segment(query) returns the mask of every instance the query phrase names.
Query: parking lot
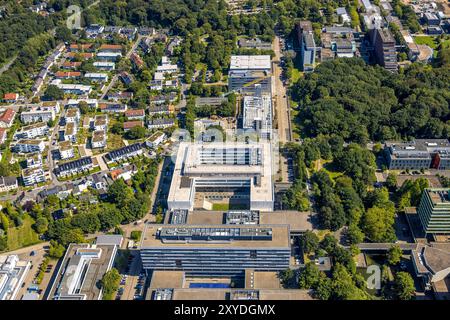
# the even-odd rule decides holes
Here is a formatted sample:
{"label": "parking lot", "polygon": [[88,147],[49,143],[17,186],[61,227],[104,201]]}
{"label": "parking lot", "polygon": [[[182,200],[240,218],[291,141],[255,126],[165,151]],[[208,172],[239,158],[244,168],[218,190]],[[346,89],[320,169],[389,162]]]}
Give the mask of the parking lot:
{"label": "parking lot", "polygon": [[146,276],[142,268],[142,264],[137,250],[131,250],[127,260],[125,269],[121,273],[122,277],[118,291],[115,300],[144,300]]}

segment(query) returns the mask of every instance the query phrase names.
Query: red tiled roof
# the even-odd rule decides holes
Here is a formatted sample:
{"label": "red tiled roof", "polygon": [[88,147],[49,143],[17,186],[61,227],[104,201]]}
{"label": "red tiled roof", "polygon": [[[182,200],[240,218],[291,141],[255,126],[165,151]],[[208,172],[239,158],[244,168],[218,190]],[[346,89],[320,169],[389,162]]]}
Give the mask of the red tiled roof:
{"label": "red tiled roof", "polygon": [[118,45],[104,44],[100,46],[99,50],[122,50],[122,46],[120,45]]}
{"label": "red tiled roof", "polygon": [[92,44],[71,44],[70,47],[70,49],[79,49],[84,50],[88,49],[92,47]]}
{"label": "red tiled roof", "polygon": [[144,109],[130,109],[125,112],[125,114],[127,117],[138,116],[144,116],[145,114],[145,113]]}
{"label": "red tiled roof", "polygon": [[4,94],[4,100],[17,100],[19,96],[17,93],[8,93]]}
{"label": "red tiled roof", "polygon": [[4,122],[9,124],[14,118],[16,113],[14,110],[10,109],[6,109],[6,110],[0,117],[0,122]]}
{"label": "red tiled roof", "polygon": [[130,129],[134,127],[140,126],[143,127],[144,125],[143,126],[143,121],[127,121],[129,122],[124,122],[123,126],[125,130],[126,129]]}
{"label": "red tiled roof", "polygon": [[79,77],[81,76],[81,72],[76,72],[78,71],[72,72],[67,72],[59,71],[54,75],[59,78],[74,77]]}

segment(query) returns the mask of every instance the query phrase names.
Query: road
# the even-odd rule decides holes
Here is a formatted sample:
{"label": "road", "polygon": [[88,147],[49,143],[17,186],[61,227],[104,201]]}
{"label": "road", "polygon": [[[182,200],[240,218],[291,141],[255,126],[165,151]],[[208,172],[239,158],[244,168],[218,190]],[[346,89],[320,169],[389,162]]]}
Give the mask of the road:
{"label": "road", "polygon": [[[119,74],[115,74],[110,83],[102,90],[102,94],[100,98],[100,100],[103,100],[111,88],[113,88],[119,77]],[[138,35],[138,37],[136,41],[135,41],[130,49],[125,56],[126,59],[129,59],[131,55],[136,49],[140,42],[143,37],[142,35]]]}
{"label": "road", "polygon": [[290,115],[287,96],[286,92],[286,88],[283,83],[281,79],[282,73],[282,69],[279,63],[280,63],[282,56],[280,45],[280,38],[276,36],[273,42],[273,49],[275,53],[275,57],[272,61],[273,73],[272,92],[273,96],[273,101],[278,127],[279,142],[285,143],[291,141],[291,136]]}
{"label": "road", "polygon": [[15,61],[17,59],[18,55],[16,54],[10,61],[3,65],[0,69],[0,75],[2,75],[5,71],[9,70],[9,69],[11,66]]}

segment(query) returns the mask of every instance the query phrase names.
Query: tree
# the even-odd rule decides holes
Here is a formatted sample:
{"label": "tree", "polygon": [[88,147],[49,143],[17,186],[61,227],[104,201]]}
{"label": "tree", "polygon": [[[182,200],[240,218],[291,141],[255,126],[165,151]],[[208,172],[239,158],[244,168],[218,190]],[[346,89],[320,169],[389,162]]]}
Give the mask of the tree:
{"label": "tree", "polygon": [[81,114],[83,115],[88,113],[90,108],[87,102],[85,101],[80,101],[78,105],[78,107],[80,111]]}
{"label": "tree", "polygon": [[100,230],[105,231],[107,231],[117,226],[121,223],[123,219],[123,215],[121,214],[120,210],[113,206],[109,207],[108,205],[108,207],[104,207],[101,212],[99,212],[98,216],[100,223]]}
{"label": "tree", "polygon": [[69,29],[64,25],[61,25],[56,28],[55,35],[56,39],[57,39],[64,42],[69,42],[73,39],[71,30]]}
{"label": "tree", "polygon": [[38,217],[35,222],[34,226],[33,226],[37,233],[41,234],[45,233],[48,229],[48,220],[44,217]]}
{"label": "tree", "polygon": [[83,232],[88,233],[94,233],[100,229],[100,221],[96,213],[79,213],[72,218],[71,222],[74,227],[76,227],[80,228]]}
{"label": "tree", "polygon": [[135,241],[139,241],[141,237],[142,231],[137,231],[135,230],[131,232],[130,237],[131,239]]}
{"label": "tree", "polygon": [[64,91],[54,85],[49,85],[46,90],[44,94],[45,98],[49,100],[62,100],[64,97]]}
{"label": "tree", "polygon": [[358,226],[359,225],[354,224],[350,224],[347,230],[347,234],[349,242],[352,244],[357,244],[363,242],[365,236],[364,234]]}
{"label": "tree", "polygon": [[127,134],[128,139],[137,140],[135,139],[140,139],[144,138],[146,133],[146,129],[144,127],[140,126],[135,126],[128,131]]}
{"label": "tree", "polygon": [[383,208],[378,207],[374,207],[367,210],[363,220],[364,231],[368,239],[374,242],[380,242],[393,241],[393,236],[396,237],[393,229],[394,217],[393,213],[387,212],[387,210]]}
{"label": "tree", "polygon": [[393,288],[394,292],[395,293],[397,298],[401,300],[411,300],[414,295],[415,290],[414,281],[410,274],[406,272],[399,272],[395,275],[394,280],[394,284]]}
{"label": "tree", "polygon": [[318,249],[319,245],[319,237],[313,232],[309,230],[307,230],[300,238],[300,242],[303,252],[307,254],[314,252]]}
{"label": "tree", "polygon": [[121,277],[117,269],[113,268],[112,269],[105,273],[100,282],[102,290],[103,297],[101,298],[104,300],[112,300],[115,292],[119,289],[120,281]]}
{"label": "tree", "polygon": [[319,281],[321,272],[313,262],[310,262],[305,265],[305,267],[300,271],[298,283],[299,281],[299,287],[302,289],[309,289],[315,287]]}
{"label": "tree", "polygon": [[366,293],[362,290],[357,287],[354,282],[351,276],[343,265],[337,263],[334,267],[332,278],[332,291],[331,298],[334,300],[365,300],[368,298]]}
{"label": "tree", "polygon": [[396,186],[396,177],[393,173],[389,173],[386,179],[386,180],[385,184],[388,189],[392,191],[395,190]]}
{"label": "tree", "polygon": [[108,190],[108,192],[109,198],[112,203],[116,203],[120,208],[124,208],[128,203],[130,201],[134,198],[133,191],[125,182],[123,179],[118,179],[111,184]]}
{"label": "tree", "polygon": [[281,271],[279,275],[280,278],[284,288],[293,288],[295,287],[296,279],[296,275],[295,271],[289,268],[288,269]]}
{"label": "tree", "polygon": [[57,259],[61,258],[64,254],[65,250],[65,247],[57,242],[53,240],[51,240],[50,243],[49,253],[48,253],[50,257]]}
{"label": "tree", "polygon": [[401,248],[397,245],[393,245],[388,251],[387,255],[388,263],[391,265],[397,265],[400,261],[403,253]]}

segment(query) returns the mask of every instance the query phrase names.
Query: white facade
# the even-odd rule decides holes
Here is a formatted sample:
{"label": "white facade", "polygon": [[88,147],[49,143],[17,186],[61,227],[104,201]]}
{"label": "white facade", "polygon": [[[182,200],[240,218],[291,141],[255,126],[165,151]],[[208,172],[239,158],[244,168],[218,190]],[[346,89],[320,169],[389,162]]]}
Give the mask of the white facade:
{"label": "white facade", "polygon": [[274,199],[272,169],[271,144],[266,142],[252,144],[238,143],[225,143],[217,142],[205,144],[197,144],[182,142],[179,146],[173,175],[168,198],[168,204],[169,210],[183,209],[193,211],[196,188],[248,188],[250,196],[250,210],[273,211]]}
{"label": "white facade", "polygon": [[113,62],[98,61],[93,63],[93,66],[100,70],[104,70],[109,71],[115,70],[115,63]]}
{"label": "white facade", "polygon": [[108,74],[104,73],[87,73],[83,76],[86,78],[92,80],[90,81],[99,82],[107,82],[108,80]]}
{"label": "white facade", "polygon": [[39,107],[35,108],[30,109],[32,110],[27,111],[23,111],[20,116],[22,122],[24,123],[43,122],[47,122],[56,118],[56,115],[57,111],[52,107]]}
{"label": "white facade", "polygon": [[20,153],[41,152],[45,149],[45,144],[43,140],[21,140],[17,142],[17,143],[14,147],[14,151]]}
{"label": "white facade", "polygon": [[146,143],[147,147],[152,148],[154,148],[164,141],[164,140],[166,137],[166,135],[162,132],[156,132],[150,136],[146,141]]}
{"label": "white facade", "polygon": [[17,255],[0,255],[0,300],[15,300],[20,289],[30,269],[31,265],[30,261],[21,261]]}
{"label": "white facade", "polygon": [[27,126],[22,127],[21,131],[16,132],[15,137],[19,138],[20,139],[33,139],[37,137],[45,136],[49,133],[49,128],[46,123],[42,122],[44,123],[38,123]]}
{"label": "white facade", "polygon": [[45,173],[42,168],[37,168],[33,169],[26,169],[22,170],[22,176],[23,182],[25,186],[29,186],[46,181]]}

